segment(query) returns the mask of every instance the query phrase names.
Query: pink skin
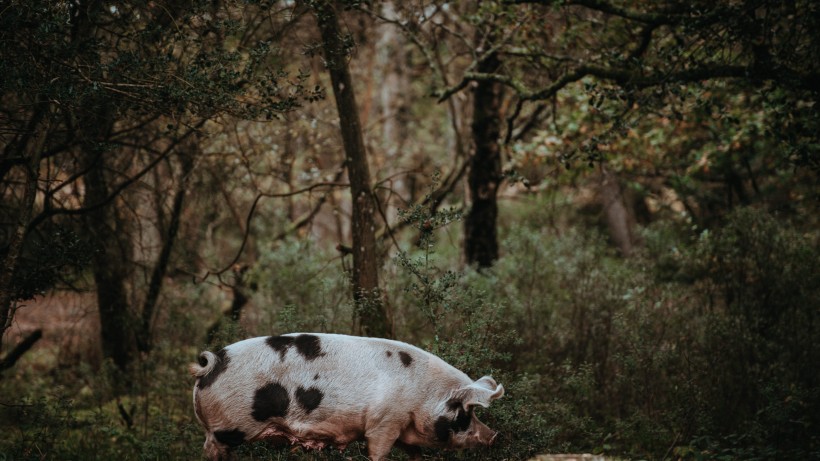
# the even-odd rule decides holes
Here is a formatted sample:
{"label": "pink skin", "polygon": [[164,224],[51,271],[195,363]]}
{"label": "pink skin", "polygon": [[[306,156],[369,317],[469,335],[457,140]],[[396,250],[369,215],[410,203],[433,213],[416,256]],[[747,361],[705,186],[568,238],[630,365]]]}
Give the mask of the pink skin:
{"label": "pink skin", "polygon": [[459,449],[491,446],[498,434],[479,421],[473,411],[476,406],[488,407],[492,401],[504,395],[504,388],[487,375],[475,381],[434,355],[408,344],[389,340],[326,334],[290,334],[281,336],[253,338],[230,345],[217,353],[202,352],[199,364],[191,365],[191,372],[198,379],[194,389],[194,413],[206,430],[205,455],[210,460],[228,459],[232,447],[248,441],[262,440],[314,449],[332,446],[342,449],[352,441],[366,439],[370,460],[384,460],[394,445],[404,448],[417,460],[420,447]]}

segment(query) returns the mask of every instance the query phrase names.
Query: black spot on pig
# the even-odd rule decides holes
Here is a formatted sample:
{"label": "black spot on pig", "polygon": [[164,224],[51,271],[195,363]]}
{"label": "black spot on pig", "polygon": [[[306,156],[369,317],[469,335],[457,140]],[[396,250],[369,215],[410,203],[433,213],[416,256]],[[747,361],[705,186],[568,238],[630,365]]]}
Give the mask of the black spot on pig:
{"label": "black spot on pig", "polygon": [[245,439],[245,434],[241,430],[235,429],[237,430],[224,430],[214,431],[214,436],[219,443],[225,445],[229,447],[235,447],[243,443]]}
{"label": "black spot on pig", "polygon": [[436,438],[439,442],[446,443],[450,438],[451,431],[450,426],[450,422],[447,417],[441,416],[435,421],[434,427]]}
{"label": "black spot on pig", "polygon": [[298,336],[294,339],[294,343],[299,353],[307,360],[313,360],[325,354],[321,352],[321,343],[318,336],[307,334],[303,334]]}
{"label": "black spot on pig", "polygon": [[252,408],[252,415],[255,420],[260,421],[265,421],[270,418],[275,417],[286,417],[290,401],[287,390],[278,383],[272,382],[258,389],[255,393]]}
{"label": "black spot on pig", "polygon": [[399,352],[400,359],[402,363],[405,367],[409,367],[412,363],[413,359],[409,354],[403,351]]}
{"label": "black spot on pig", "polygon": [[296,399],[300,405],[304,408],[307,413],[311,412],[319,406],[323,397],[323,393],[319,390],[312,387],[306,390],[300,386],[296,391]]}
{"label": "black spot on pig", "polygon": [[315,374],[313,378],[313,380],[318,380],[319,378],[319,374]]}
{"label": "black spot on pig", "polygon": [[472,411],[465,411],[461,408],[458,408],[455,419],[452,420],[445,416],[442,416],[437,419],[434,425],[434,430],[437,440],[445,444],[450,438],[453,432],[458,433],[466,431],[472,422]]}
{"label": "black spot on pig", "polygon": [[[209,373],[199,378],[197,386],[201,390],[206,388],[215,382],[216,380],[226,369],[230,359],[227,355],[227,351],[223,348],[215,354],[217,358],[214,366]],[[207,366],[207,358],[200,354],[199,362],[201,366]]]}
{"label": "black spot on pig", "polygon": [[392,352],[390,351],[385,351],[386,355],[388,358],[391,357],[392,357]]}
{"label": "black spot on pig", "polygon": [[294,339],[293,337],[285,336],[271,336],[266,339],[266,343],[272,348],[280,354],[280,360],[284,360],[285,354],[290,346],[292,346]]}

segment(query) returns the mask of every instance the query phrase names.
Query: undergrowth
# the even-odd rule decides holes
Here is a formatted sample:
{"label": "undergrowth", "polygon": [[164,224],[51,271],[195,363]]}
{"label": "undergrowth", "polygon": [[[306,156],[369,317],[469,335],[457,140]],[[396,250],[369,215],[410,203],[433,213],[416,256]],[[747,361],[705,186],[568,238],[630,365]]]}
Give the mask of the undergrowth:
{"label": "undergrowth", "polygon": [[[480,272],[460,267],[446,238],[459,220],[457,212],[410,209],[404,216],[411,230],[382,273],[397,337],[432,351],[475,378],[492,373],[508,392],[478,417],[502,434],[492,451],[424,452],[426,459],[525,459],[539,452],[592,452],[637,459],[817,459],[820,455],[820,378],[817,365],[820,361],[818,309],[820,302],[817,233],[792,229],[787,222],[754,209],[738,209],[720,229],[693,229],[684,223],[644,228],[644,249],[628,260],[619,256],[595,229],[554,223],[573,222],[570,209],[537,201],[512,208],[501,222],[504,254],[494,268]],[[81,363],[56,368],[49,374],[27,373],[25,360],[0,380],[0,459],[125,459],[199,459],[204,436],[192,413],[187,365],[203,346],[201,336],[214,303],[191,308],[184,291],[174,296],[164,335],[150,357],[145,357],[128,392],[118,397],[110,390],[118,376],[104,364],[100,369]],[[293,331],[349,331],[352,315],[343,265],[335,254],[305,242],[287,241],[261,254],[249,277],[256,289],[244,321],[221,332],[220,343],[251,335]],[[366,446],[356,443],[345,451],[327,450],[317,455],[251,443],[238,450],[237,459],[366,459]]]}

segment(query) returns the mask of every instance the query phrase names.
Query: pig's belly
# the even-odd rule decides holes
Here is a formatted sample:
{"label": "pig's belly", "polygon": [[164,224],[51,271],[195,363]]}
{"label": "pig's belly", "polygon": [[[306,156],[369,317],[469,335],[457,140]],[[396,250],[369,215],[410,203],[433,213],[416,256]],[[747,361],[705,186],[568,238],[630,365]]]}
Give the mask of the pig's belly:
{"label": "pig's belly", "polygon": [[329,446],[344,449],[349,443],[363,439],[362,431],[350,426],[330,421],[313,423],[297,423],[290,425],[272,423],[251,440],[253,441],[264,440],[301,446],[307,449],[322,449]]}

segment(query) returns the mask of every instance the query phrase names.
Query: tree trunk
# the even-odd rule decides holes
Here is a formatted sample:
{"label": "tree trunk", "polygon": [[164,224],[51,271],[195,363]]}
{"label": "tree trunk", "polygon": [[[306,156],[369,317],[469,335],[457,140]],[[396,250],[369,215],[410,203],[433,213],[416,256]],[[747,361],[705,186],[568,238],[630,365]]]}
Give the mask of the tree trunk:
{"label": "tree trunk", "polygon": [[41,329],[37,329],[28,335],[11,350],[4,358],[0,359],[0,372],[10,368],[29,350],[33,347],[35,343],[41,339],[43,334]]}
{"label": "tree trunk", "polygon": [[92,259],[94,280],[96,286],[98,306],[100,316],[102,349],[104,357],[112,359],[117,368],[127,374],[130,366],[137,356],[136,337],[138,321],[130,310],[126,288],[127,270],[126,264],[133,259],[129,257],[130,243],[121,241],[120,237],[129,235],[123,228],[116,211],[117,203],[113,202],[105,206],[94,206],[104,202],[110,193],[105,174],[106,156],[99,143],[106,138],[111,127],[110,117],[92,117],[94,123],[86,125],[88,139],[83,143],[84,157],[86,164],[89,169],[84,178],[85,186],[84,206],[93,208],[85,215],[85,221],[91,240],[96,246]]}
{"label": "tree trunk", "polygon": [[612,241],[623,256],[628,256],[632,253],[635,241],[634,234],[634,218],[627,207],[622,192],[621,186],[616,175],[604,166],[602,166],[601,182],[599,192],[602,207],[606,222]]}
{"label": "tree trunk", "polygon": [[[150,280],[147,293],[142,312],[142,319],[138,344],[140,351],[149,353],[152,348],[152,325],[159,296],[179,229],[186,191],[186,183],[187,177],[193,168],[193,150],[198,149],[197,140],[189,142],[188,148],[189,152],[184,152],[179,154],[182,169],[179,176],[172,207],[169,225],[163,239],[162,247]],[[158,216],[161,216],[162,207],[158,206],[157,210]]]}
{"label": "tree trunk", "polygon": [[229,309],[223,312],[221,316],[212,323],[207,330],[205,343],[216,347],[219,339],[218,335],[224,322],[229,322],[236,323],[240,320],[243,308],[249,300],[249,296],[246,292],[245,279],[245,274],[251,266],[243,264],[241,265],[237,264],[232,269],[234,276],[234,283],[231,287],[233,298]]}
{"label": "tree trunk", "polygon": [[[468,264],[475,264],[480,268],[490,267],[499,256],[499,248],[497,239],[496,224],[498,211],[497,202],[497,191],[502,178],[499,138],[501,127],[501,114],[502,86],[499,82],[479,81],[475,87],[472,132],[475,150],[471,159],[468,180],[472,204],[465,221],[465,255]],[[496,53],[492,53],[478,64],[477,72],[495,73],[501,64]]]}
{"label": "tree trunk", "polygon": [[35,110],[29,123],[27,132],[22,138],[17,150],[22,157],[27,159],[25,180],[23,196],[14,230],[9,242],[7,251],[2,261],[2,270],[0,270],[0,340],[4,335],[7,329],[12,325],[15,309],[16,297],[14,283],[14,276],[18,266],[26,235],[26,230],[31,220],[37,192],[42,152],[49,129],[50,117],[48,102],[41,102]]}
{"label": "tree trunk", "polygon": [[322,38],[325,60],[330,76],[339,117],[351,191],[352,205],[351,230],[353,259],[352,281],[353,295],[356,306],[355,330],[357,334],[380,337],[391,337],[391,330],[386,311],[381,299],[378,280],[378,256],[376,250],[375,227],[375,206],[359,114],[347,61],[348,57],[345,40],[340,31],[335,3],[329,0],[317,0],[310,3],[316,16]]}
{"label": "tree trunk", "polygon": [[[378,69],[381,69],[381,79],[378,92],[380,115],[383,124],[382,135],[382,144],[385,156],[389,159],[394,160],[401,154],[408,136],[407,125],[408,106],[407,95],[411,94],[409,90],[410,82],[405,70],[408,66],[405,50],[405,37],[392,25],[383,25],[376,46],[376,54],[375,58]],[[385,1],[381,7],[384,18],[399,20],[392,1]]]}
{"label": "tree trunk", "polygon": [[[393,24],[383,24],[378,27],[378,38],[375,43],[375,55],[373,59],[377,70],[374,74],[377,82],[378,118],[382,125],[380,149],[382,154],[375,164],[382,170],[382,176],[387,176],[384,171],[393,172],[388,170],[409,160],[402,155],[409,135],[407,126],[409,110],[408,95],[412,94],[410,90],[410,81],[406,69],[410,68],[406,51],[406,38]],[[397,207],[391,206],[391,197],[407,197],[412,202],[407,185],[407,175],[398,175],[389,181],[389,188],[384,188],[377,192],[377,197],[382,205],[385,221],[392,222],[397,220]],[[381,16],[390,20],[399,20],[394,2],[389,0],[381,4]],[[417,168],[422,168],[423,162],[412,159]]]}
{"label": "tree trunk", "polygon": [[[122,228],[122,220],[118,219],[115,200],[104,205],[110,193],[105,173],[107,160],[104,144],[110,136],[115,116],[109,101],[98,95],[89,95],[76,114],[82,137],[80,158],[87,171],[83,178],[85,188],[84,207],[90,207],[83,217],[93,248],[92,269],[96,288],[101,330],[101,343],[103,355],[106,359],[111,359],[120,371],[127,376],[130,366],[137,357],[136,333],[138,328],[138,319],[130,312],[126,286],[127,264],[132,260],[129,256],[131,242],[122,242],[121,237],[126,240],[128,234]],[[72,19],[72,44],[80,46],[94,37],[98,30],[99,15],[104,8],[99,0],[77,0],[76,14]],[[101,79],[101,74],[92,76]],[[123,387],[118,385],[118,393]],[[123,384],[128,387],[127,379]],[[78,62],[78,66],[87,64]]]}

